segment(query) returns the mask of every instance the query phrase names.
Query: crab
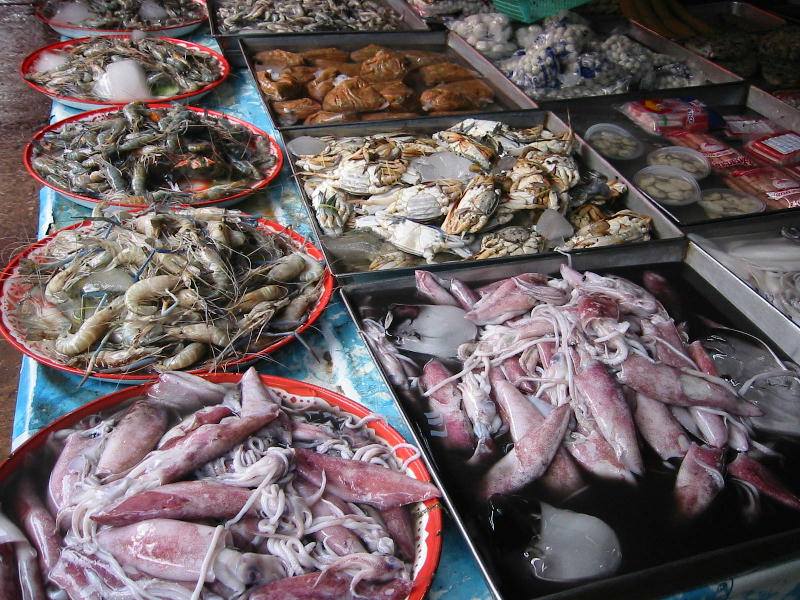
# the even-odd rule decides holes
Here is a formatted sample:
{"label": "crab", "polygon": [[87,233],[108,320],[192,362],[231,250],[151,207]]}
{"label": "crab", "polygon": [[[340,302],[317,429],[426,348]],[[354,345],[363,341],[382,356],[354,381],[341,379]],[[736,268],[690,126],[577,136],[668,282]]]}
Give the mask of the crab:
{"label": "crab", "polygon": [[548,175],[538,163],[524,158],[518,158],[509,174],[510,184],[507,197],[502,204],[507,208],[513,210],[538,209],[551,208],[555,210],[559,210],[559,196],[552,184]]}
{"label": "crab", "polygon": [[520,226],[511,226],[485,235],[481,240],[481,250],[472,257],[476,259],[495,258],[517,255],[540,253],[544,246],[544,240],[534,229]]}
{"label": "crab", "polygon": [[383,270],[408,267],[416,265],[419,259],[409,253],[395,249],[389,245],[389,249],[381,252],[372,260],[368,268],[370,270]]}
{"label": "crab", "polygon": [[336,237],[342,234],[346,224],[353,212],[352,206],[347,202],[345,193],[335,188],[330,181],[325,180],[309,193],[310,198],[318,222],[325,234]]}
{"label": "crab", "polygon": [[475,175],[467,186],[462,197],[452,205],[442,225],[444,232],[451,234],[475,233],[483,229],[499,205],[500,193],[497,177],[491,174],[485,175]]}
{"label": "crab", "polygon": [[434,257],[438,252],[449,251],[463,258],[469,257],[473,253],[468,249],[469,238],[465,239],[459,236],[448,235],[438,228],[421,224],[402,217],[393,217],[377,215],[360,217],[356,221],[356,227],[369,229],[379,236],[404,252],[425,258],[428,263],[434,262]]}
{"label": "crab", "polygon": [[447,214],[451,204],[459,199],[462,193],[462,183],[457,180],[442,180],[424,184],[420,184],[403,189],[394,196],[394,200],[383,212],[388,215],[404,217],[423,222],[437,219]]}
{"label": "crab", "polygon": [[557,249],[560,250],[567,250],[575,248],[583,248],[605,246],[638,241],[645,241],[650,239],[651,216],[639,214],[629,210],[622,210],[602,220],[595,221],[583,227]]}
{"label": "crab", "polygon": [[549,154],[541,153],[534,149],[528,149],[521,157],[541,166],[549,175],[554,187],[557,192],[565,192],[574,187],[580,182],[580,173],[578,165],[572,157],[559,154]]}
{"label": "crab", "polygon": [[379,194],[389,191],[401,178],[407,169],[408,162],[402,159],[392,160],[379,160],[372,162],[364,159],[361,153],[357,152],[341,161],[335,169],[328,175],[323,176],[330,178],[334,187],[355,195],[361,196]]}
{"label": "crab", "polygon": [[449,130],[439,132],[435,133],[433,137],[440,142],[443,149],[448,150],[471,161],[483,169],[487,170],[491,168],[492,162],[496,157],[500,148],[491,136],[480,140],[473,138],[473,137]]}

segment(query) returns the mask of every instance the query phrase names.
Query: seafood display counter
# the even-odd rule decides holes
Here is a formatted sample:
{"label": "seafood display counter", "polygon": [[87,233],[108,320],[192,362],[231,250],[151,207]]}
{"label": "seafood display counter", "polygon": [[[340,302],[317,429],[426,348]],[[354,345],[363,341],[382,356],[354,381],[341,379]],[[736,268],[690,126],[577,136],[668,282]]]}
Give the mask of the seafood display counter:
{"label": "seafood display counter", "polygon": [[[585,134],[595,115],[634,130],[621,114],[609,115],[608,100],[575,101],[558,107],[565,112],[527,111],[464,114],[385,122],[282,128],[265,110],[251,71],[239,68],[204,97],[202,106],[242,119],[277,139],[287,162],[268,186],[242,198],[238,208],[308,236],[314,232],[341,289],[309,329],[256,364],[259,371],[335,390],[379,414],[403,436],[415,440],[451,514],[443,529],[441,558],[428,597],[494,599],[636,597],[702,600],[758,593],[760,598],[794,598],[800,565],[800,502],[788,489],[800,490],[798,435],[797,386],[781,361],[800,358],[798,328],[700,245],[687,240],[676,225],[634,185],[628,163],[606,157],[574,133]],[[13,432],[15,449],[62,414],[117,390],[120,385],[50,368],[23,357]],[[439,207],[431,229],[469,260],[434,263],[434,254],[418,248],[422,227],[408,215],[360,215],[374,226],[358,240],[338,237],[352,214],[341,219],[348,197],[329,181],[344,179],[363,205],[405,174],[404,190],[427,191],[437,205],[457,188],[463,206]],[[534,402],[548,396],[561,400],[582,386],[622,376],[636,407],[652,405],[669,414],[670,432],[648,426],[648,419],[624,422],[611,450],[600,448],[599,435],[612,435],[616,426],[586,405],[576,412],[577,425],[564,402]],[[461,236],[480,231],[519,187],[535,190],[538,204],[509,209],[548,214],[546,245],[531,223],[510,225],[511,234],[470,248]],[[213,33],[238,68],[249,54],[273,48],[322,46],[318,38],[280,33],[219,32],[218,1],[208,3]],[[798,128],[793,114],[770,114],[772,99],[758,89],[729,83],[693,89],[708,103],[778,118],[783,127]],[[90,211],[47,188],[40,193],[39,238],[86,218]],[[502,403],[509,429],[480,400],[493,370],[492,385],[508,388],[515,377],[534,397],[518,420],[513,391]],[[566,469],[537,489],[524,479],[548,468],[525,452],[545,449]],[[504,328],[526,325],[525,312],[534,308],[541,319],[527,318],[534,332],[525,349],[505,347]],[[446,404],[457,383],[476,395],[470,409],[476,427]],[[485,62],[470,54],[457,36],[436,35],[437,43],[478,71]],[[411,230],[397,249],[413,248],[413,262],[381,245],[395,239],[399,222]],[[432,210],[428,197],[422,204],[376,198],[382,208]],[[412,29],[422,23],[401,0],[386,0]],[[519,373],[508,359],[521,353],[532,362],[531,373]],[[785,386],[780,406],[766,400],[764,386]],[[652,372],[671,373],[680,384],[664,390]],[[732,221],[742,225],[775,223],[783,214]],[[389,270],[366,271],[364,250],[381,261]],[[358,33],[336,34],[338,44],[361,46]],[[570,351],[565,341],[579,326],[584,345]],[[56,103],[51,116],[55,123],[76,113]],[[619,412],[627,401],[621,391],[613,398],[602,397]],[[518,98],[518,92],[497,82],[498,98]],[[713,404],[713,411],[693,411],[697,395]],[[680,330],[686,327],[692,343],[683,354]],[[327,24],[324,18],[296,23],[306,29]],[[217,49],[211,37],[200,34],[191,40]],[[487,315],[465,321],[466,305]],[[452,154],[440,164],[423,164],[435,154]],[[235,11],[232,24],[242,16],[243,3],[229,2]],[[548,252],[521,256],[535,242]],[[546,389],[536,386],[545,376],[558,381]],[[483,294],[501,303],[477,307]],[[756,448],[764,466],[743,452]],[[732,479],[745,481],[742,501]],[[723,481],[722,462],[729,458],[729,476]],[[276,32],[293,20],[283,13]],[[639,456],[637,434],[648,443]],[[257,5],[262,14],[272,5],[265,0]],[[407,170],[414,160],[419,182]],[[641,281],[664,305],[639,287]],[[530,435],[538,422],[543,434]],[[718,82],[736,80],[723,73]]]}
{"label": "seafood display counter", "polygon": [[[374,123],[284,129],[283,133],[290,153],[297,154],[289,159],[301,185],[305,205],[332,272],[342,279],[373,278],[370,268],[403,275],[426,262],[434,271],[455,260],[488,260],[489,264],[525,258],[525,253],[570,250],[574,253],[596,253],[613,256],[619,265],[628,264],[640,252],[655,260],[679,260],[684,246],[680,232],[639,192],[616,185],[617,171],[595,151],[572,135],[564,122],[552,113],[535,110],[403,120],[402,126]],[[413,153],[424,147],[424,155],[409,162],[400,159],[395,178],[413,198],[387,201],[379,195],[389,189],[385,182],[365,181],[363,189],[352,187],[363,164],[353,164],[351,174],[345,161],[332,163],[325,169],[313,166],[328,155],[338,156],[336,144],[372,135],[378,145],[387,134],[397,139],[397,147]],[[460,203],[451,203],[443,190],[432,214],[424,201],[432,191],[459,183],[447,178],[462,179],[467,187]],[[515,136],[525,136],[538,149],[525,156],[515,156]],[[497,169],[508,168],[513,182],[506,194]],[[500,218],[505,227],[498,232],[481,229]],[[316,156],[301,148],[319,138]],[[363,206],[341,200],[351,193]],[[552,174],[553,185],[541,178],[544,169]],[[531,194],[534,201],[517,202],[516,191],[525,198]],[[362,216],[351,225],[353,205]],[[469,142],[467,127],[482,143]],[[444,216],[443,230],[425,223],[439,223]],[[452,162],[438,164],[442,153]],[[544,208],[547,215],[532,224]],[[425,209],[426,214],[411,212],[416,208]],[[570,221],[554,213],[565,212]]]}
{"label": "seafood display counter", "polygon": [[[484,57],[455,34],[443,32],[384,32],[373,34],[353,33],[344,38],[337,34],[249,38],[240,40],[241,50],[271,118],[280,129],[304,124],[329,124],[345,121],[408,118],[431,113],[470,109],[488,111],[535,108],[535,103],[505,77]],[[334,83],[341,76],[354,74],[372,84],[359,89],[343,88]],[[288,63],[300,62],[286,92],[281,87],[281,78],[293,68]],[[329,97],[338,87],[342,92]],[[318,67],[328,67],[320,73]]]}
{"label": "seafood display counter", "polygon": [[[402,0],[369,0],[365,2],[350,0],[343,2],[307,2],[299,15],[291,4],[273,0],[263,0],[253,3],[236,0],[207,0],[210,30],[228,60],[236,67],[244,66],[245,62],[238,44],[239,40],[297,34],[315,35],[327,32],[336,32],[337,36],[364,32],[429,30],[428,25]],[[271,20],[263,20],[264,15],[269,15]],[[257,27],[253,24],[261,22],[261,26]]]}
{"label": "seafood display counter", "polygon": [[[736,491],[736,478],[750,479],[730,463],[727,484],[714,462],[701,462],[705,473],[716,473],[710,497],[685,479],[698,449],[680,434],[667,433],[672,417],[657,424],[645,415],[653,398],[672,403],[650,371],[668,369],[668,351],[648,345],[647,319],[672,324],[671,317],[687,321],[689,338],[698,340],[687,349],[701,363],[710,356],[702,372],[723,374],[756,398],[748,376],[772,370],[772,385],[783,386],[780,345],[759,332],[756,322],[736,308],[744,284],[725,271],[709,277],[720,265],[693,246],[686,261],[619,269],[599,255],[572,257],[572,269],[563,257],[532,259],[503,265],[454,267],[432,274],[423,270],[387,281],[347,283],[341,293],[426,459],[429,467],[497,598],[579,598],[622,597],[655,598],[799,553],[797,496],[784,497],[787,507],[764,496],[759,514]],[[585,447],[605,425],[584,392],[607,377],[605,368],[636,392],[628,421],[651,446],[642,448],[641,465],[627,451],[605,454],[600,446]],[[583,295],[599,303],[606,292],[618,300],[619,310],[642,319],[641,339],[652,356],[635,376],[630,367],[643,359],[634,348],[612,347],[619,359],[600,353],[594,360],[589,348],[564,351],[564,337],[582,328],[590,347],[593,333],[609,338],[596,327],[599,305],[583,302]],[[774,406],[760,401],[764,417],[745,418],[753,444],[766,442],[786,457],[785,466],[766,460],[776,477],[793,490],[800,483],[791,465],[800,448],[783,437],[786,427],[797,427],[796,380]],[[579,423],[557,452],[543,436],[555,426],[555,440],[563,436],[561,417],[544,398],[566,394]],[[556,452],[550,468],[531,486],[535,465],[526,452]],[[732,457],[740,443],[732,435],[722,446]],[[482,404],[490,382],[497,408]],[[620,437],[626,419],[615,416],[613,430]],[[471,430],[456,406],[461,403],[476,429]],[[645,286],[665,302],[664,307],[632,281]],[[683,426],[691,426],[673,406],[670,410]],[[634,484],[625,464],[642,473]],[[575,393],[587,403],[584,415],[577,407]],[[751,334],[759,335],[770,347],[752,341]],[[581,476],[574,470],[573,459],[583,467]],[[499,429],[499,413],[510,430]],[[613,386],[605,390],[610,403]],[[575,309],[575,321],[565,315]]]}
{"label": "seafood display counter", "polygon": [[[681,100],[676,96],[640,92],[626,95],[613,105],[600,98],[575,100],[557,110],[563,118],[570,117],[575,128],[597,150],[605,155],[626,180],[636,185],[652,198],[660,209],[687,231],[708,222],[722,228],[735,219],[757,218],[760,213],[792,210],[797,204],[793,198],[800,197],[800,178],[779,164],[767,162],[749,150],[754,140],[800,128],[800,113],[761,89],[741,83],[697,88]],[[649,170],[662,169],[666,180],[674,176],[669,169],[677,167],[685,172],[689,190],[686,197],[673,199],[653,186],[653,182],[645,176]]]}

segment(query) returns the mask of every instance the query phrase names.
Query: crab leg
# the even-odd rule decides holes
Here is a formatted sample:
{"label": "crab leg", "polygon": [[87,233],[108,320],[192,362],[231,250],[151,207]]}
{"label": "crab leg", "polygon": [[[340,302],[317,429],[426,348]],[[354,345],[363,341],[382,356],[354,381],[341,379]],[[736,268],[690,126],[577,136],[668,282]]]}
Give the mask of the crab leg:
{"label": "crab leg", "polygon": [[768,469],[757,461],[741,452],[728,466],[728,473],[734,477],[751,484],[761,493],[766,495],[792,509],[800,511],[800,497],[792,492],[772,475]]}
{"label": "crab leg", "polygon": [[633,403],[635,407],[634,414],[634,419],[638,429],[644,439],[663,460],[675,457],[684,457],[690,445],[689,437],[666,405],[650,398],[643,394],[634,392],[635,398]]}
{"label": "crab leg", "polygon": [[[493,387],[497,404],[508,426],[513,443],[517,444],[532,430],[541,426],[545,419],[534,405],[518,390],[509,382],[495,375],[493,379]],[[559,498],[568,498],[584,488],[585,483],[577,466],[564,448],[559,447],[547,469],[539,480],[540,484],[552,495]]]}
{"label": "crab leg", "polygon": [[163,407],[148,398],[132,403],[112,432],[108,434],[106,442],[97,464],[96,475],[102,479],[108,479],[119,475],[134,466],[142,460],[146,454],[154,448],[165,432],[167,421],[167,414]]}
{"label": "crab leg", "polygon": [[740,398],[721,386],[662,363],[654,362],[637,355],[628,357],[622,364],[622,370],[616,375],[620,382],[658,401],[679,406],[707,406],[724,410],[733,414],[744,416],[761,416],[761,411],[756,406]]}
{"label": "crab leg", "polygon": [[605,366],[585,352],[581,351],[577,369],[574,376],[575,383],[597,424],[598,429],[612,447],[616,456],[627,469],[638,475],[644,473],[644,467],[638,444],[634,422],[620,386],[607,371]]}
{"label": "crab leg", "polygon": [[383,509],[431,499],[440,496],[439,490],[431,483],[417,480],[397,472],[369,463],[329,456],[299,447],[295,449],[295,466],[298,473],[316,486],[321,485],[323,472],[327,480],[326,489],[346,502],[361,502]]}
{"label": "crab leg", "polygon": [[322,576],[318,573],[310,573],[303,575],[281,579],[254,589],[250,592],[249,600],[353,600],[357,598],[361,600],[401,600],[407,597],[411,590],[412,584],[409,580],[398,577],[384,583],[367,583],[362,581],[357,589],[357,596],[351,590],[351,583],[353,578],[337,573],[326,574]]}
{"label": "crab leg", "polygon": [[[450,449],[465,452],[472,452],[475,447],[475,439],[473,429],[462,407],[462,395],[454,381],[443,386],[429,396],[429,405],[430,409],[429,418],[442,423],[442,432],[434,431],[430,434],[441,439],[443,444]],[[434,387],[442,381],[451,377],[452,373],[438,360],[432,358],[423,368],[423,373],[420,379],[420,386],[423,391]]]}
{"label": "crab leg", "polygon": [[487,500],[494,494],[506,494],[515,492],[542,476],[552,461],[567,430],[571,413],[569,405],[563,405],[554,409],[544,420],[540,426],[533,428],[524,435],[507,454],[491,467],[481,482],[479,494],[482,499]]}
{"label": "crab leg", "polygon": [[[147,575],[173,581],[196,581],[202,577],[205,582],[219,581],[240,591],[244,589],[243,584],[265,583],[285,574],[278,557],[237,552],[225,548],[225,537],[216,535],[216,528],[198,524],[166,519],[154,519],[122,527],[103,530],[97,534],[97,544],[112,555],[124,567],[133,568]],[[210,552],[214,554],[213,563],[210,568],[203,568],[206,557]]]}
{"label": "crab leg", "polygon": [[428,271],[420,270],[416,270],[415,275],[416,289],[421,295],[435,304],[440,305],[448,305],[460,307],[460,303],[456,300],[450,292],[442,286],[434,275]]}
{"label": "crab leg", "polygon": [[694,518],[706,511],[717,495],[724,488],[723,465],[723,450],[716,448],[706,448],[692,443],[682,462],[677,475],[674,491],[676,506],[676,512],[678,516],[688,520]]}
{"label": "crab leg", "polygon": [[[149,519],[160,518],[170,518],[184,520],[219,519],[231,518],[237,515],[252,494],[251,490],[207,481],[188,481],[164,485],[151,490],[138,493],[97,514],[90,516],[93,520],[103,525],[122,526]],[[255,509],[251,509],[247,514],[256,514]]]}

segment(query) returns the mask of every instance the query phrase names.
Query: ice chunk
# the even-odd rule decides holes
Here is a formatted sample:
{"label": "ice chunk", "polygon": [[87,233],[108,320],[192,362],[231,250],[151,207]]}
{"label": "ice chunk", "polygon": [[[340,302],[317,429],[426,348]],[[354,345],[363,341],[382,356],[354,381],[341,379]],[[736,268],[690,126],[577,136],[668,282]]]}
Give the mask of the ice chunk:
{"label": "ice chunk", "polygon": [[286,144],[287,150],[296,156],[303,156],[319,154],[327,148],[327,143],[315,137],[307,136],[301,136],[290,141]]}
{"label": "ice chunk", "polygon": [[469,160],[449,151],[444,152],[439,152],[426,156],[419,157],[412,160],[409,165],[409,169],[417,172],[421,177],[421,182],[426,182],[435,181],[443,179],[452,179],[469,180],[475,175],[471,168],[473,163]]}
{"label": "ice chunk", "polygon": [[542,213],[536,225],[537,232],[548,241],[561,243],[562,240],[568,238],[573,235],[574,229],[567,219],[557,211],[550,209],[545,209]]}
{"label": "ice chunk", "polygon": [[160,3],[155,0],[143,0],[139,10],[139,15],[146,21],[152,21],[150,22],[159,21],[164,19],[169,15],[165,9]]}
{"label": "ice chunk", "polygon": [[68,62],[67,56],[63,53],[43,52],[37,59],[33,65],[33,71],[38,72],[44,72],[51,71],[60,67]]}
{"label": "ice chunk", "polygon": [[56,23],[64,23],[78,25],[95,15],[85,3],[77,1],[75,2],[67,2],[60,5],[55,12],[53,16],[52,21]]}
{"label": "ice chunk", "polygon": [[96,81],[93,87],[93,91],[99,98],[115,102],[127,102],[137,100],[149,100],[153,98],[146,80],[146,75],[141,65],[135,59],[124,59],[109,64],[105,71]]}

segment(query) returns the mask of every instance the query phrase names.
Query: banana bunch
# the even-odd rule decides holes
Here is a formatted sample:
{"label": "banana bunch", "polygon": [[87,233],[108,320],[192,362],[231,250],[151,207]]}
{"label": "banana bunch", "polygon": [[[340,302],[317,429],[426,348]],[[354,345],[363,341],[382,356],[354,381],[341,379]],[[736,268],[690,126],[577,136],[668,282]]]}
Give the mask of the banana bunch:
{"label": "banana bunch", "polygon": [[676,39],[682,39],[715,34],[716,30],[700,19],[691,14],[682,6],[678,0],[620,0],[620,7],[623,15],[666,37]]}

